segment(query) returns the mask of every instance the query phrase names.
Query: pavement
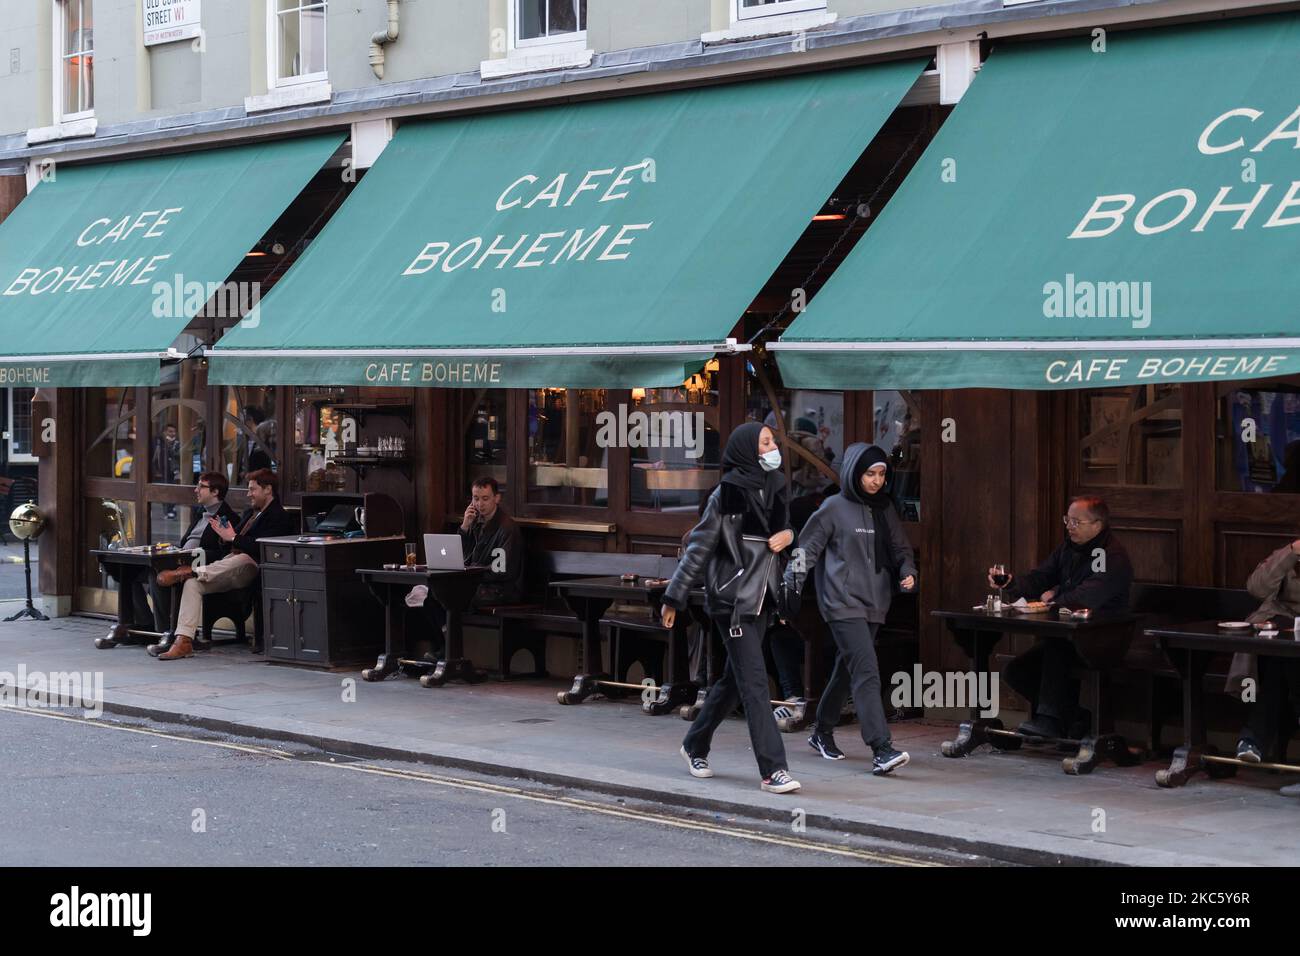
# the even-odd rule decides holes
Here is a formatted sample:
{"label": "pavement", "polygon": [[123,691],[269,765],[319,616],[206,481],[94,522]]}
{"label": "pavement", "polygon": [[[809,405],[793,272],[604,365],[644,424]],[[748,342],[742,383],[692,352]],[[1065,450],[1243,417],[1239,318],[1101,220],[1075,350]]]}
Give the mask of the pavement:
{"label": "pavement", "polygon": [[358,670],[327,671],[270,663],[239,647],[218,648],[182,662],[159,662],[134,645],[96,651],[91,641],[106,632],[108,622],[76,617],[0,624],[0,682],[24,665],[28,674],[74,671],[102,674],[102,708],[111,713],[193,725],[215,731],[291,741],[366,759],[401,760],[510,777],[770,821],[786,821],[803,812],[809,825],[947,851],[1035,865],[1122,865],[1159,866],[1292,865],[1300,858],[1300,801],[1279,796],[1277,789],[1286,779],[1267,772],[1244,773],[1226,781],[1196,776],[1185,788],[1159,789],[1153,776],[1166,762],[1149,762],[1125,769],[1105,764],[1088,776],[1066,776],[1056,750],[988,751],[953,760],[940,755],[940,742],[953,736],[952,723],[917,719],[892,723],[895,745],[910,752],[912,763],[891,777],[871,777],[868,751],[852,725],[839,728],[837,739],[849,760],[823,761],[805,744],[805,734],[784,735],[792,773],[804,786],[798,794],[779,796],[761,792],[743,720],[729,719],[718,731],[710,757],[716,776],[708,781],[691,778],[677,752],[686,724],[676,716],[643,715],[638,702],[591,699],[579,706],[559,706],[555,695],[569,681],[492,682],[427,689],[404,676],[373,684],[361,681]]}

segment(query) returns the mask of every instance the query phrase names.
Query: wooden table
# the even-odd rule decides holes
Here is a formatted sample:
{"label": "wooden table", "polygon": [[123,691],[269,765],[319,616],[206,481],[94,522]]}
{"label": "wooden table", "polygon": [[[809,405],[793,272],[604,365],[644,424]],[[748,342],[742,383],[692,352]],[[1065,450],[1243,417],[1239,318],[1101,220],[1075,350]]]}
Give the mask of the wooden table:
{"label": "wooden table", "polygon": [[1241,652],[1264,656],[1288,659],[1300,658],[1300,645],[1292,631],[1280,630],[1275,638],[1261,638],[1253,634],[1220,629],[1214,621],[1147,628],[1144,633],[1154,638],[1166,657],[1178,672],[1182,683],[1184,744],[1175,751],[1169,768],[1156,771],[1156,782],[1163,787],[1176,787],[1184,784],[1199,770],[1214,778],[1232,776],[1238,766],[1300,772],[1300,766],[1268,763],[1254,764],[1215,754],[1207,747],[1204,714],[1204,681],[1211,660],[1217,655]]}
{"label": "wooden table", "polygon": [[[610,606],[615,603],[642,604],[658,610],[668,583],[649,584],[647,578],[639,577],[633,582],[624,582],[620,576],[603,576],[552,582],[552,586],[578,619],[582,629],[583,673],[575,675],[571,689],[557,693],[558,702],[565,705],[578,704],[597,691],[616,698],[626,692],[650,690],[650,685],[632,685],[615,682],[604,668],[601,646],[601,620]],[[690,680],[686,633],[690,617],[680,613],[669,635],[667,670],[670,680],[657,688],[653,696],[643,696],[642,708],[646,714],[660,715],[697,701],[699,686]]]}
{"label": "wooden table", "polygon": [[1027,615],[1006,611],[996,614],[978,610],[941,610],[932,612],[935,617],[944,620],[959,646],[970,656],[976,674],[988,672],[992,649],[1004,633],[1030,634],[1039,637],[1067,638],[1088,668],[1085,683],[1085,704],[1091,712],[1091,724],[1088,735],[1080,740],[1029,737],[1004,728],[1000,719],[981,717],[978,701],[971,707],[970,720],[960,723],[956,740],[943,742],[942,753],[950,757],[965,756],[985,741],[1000,750],[1018,750],[1026,740],[1077,745],[1075,756],[1063,758],[1062,769],[1069,774],[1088,774],[1106,757],[1121,765],[1133,765],[1138,759],[1129,750],[1124,738],[1114,732],[1108,689],[1108,672],[1121,664],[1133,638],[1137,618],[1131,614],[1096,614],[1085,620],[1059,618],[1055,613]]}
{"label": "wooden table", "polygon": [[[423,687],[442,686],[449,679],[457,679],[472,683],[484,680],[486,675],[464,656],[462,616],[470,607],[482,577],[489,569],[485,567],[467,567],[463,569],[356,569],[358,574],[385,608],[385,648],[374,667],[362,671],[363,680],[371,681],[382,680],[402,667],[428,671],[419,678]],[[407,659],[406,611],[405,596],[416,585],[427,585],[430,597],[443,607],[447,615],[444,644],[445,656],[440,661]]]}
{"label": "wooden table", "polygon": [[[90,553],[96,557],[102,570],[119,583],[119,589],[132,586],[139,576],[192,564],[197,552],[175,548],[159,549],[154,545],[120,549],[91,549]],[[181,602],[177,593],[171,601],[169,629],[163,633],[135,627],[123,618],[123,607],[119,595],[117,620],[106,636],[95,639],[94,646],[99,649],[110,649],[122,644],[141,644],[156,643],[169,646],[173,641]]]}

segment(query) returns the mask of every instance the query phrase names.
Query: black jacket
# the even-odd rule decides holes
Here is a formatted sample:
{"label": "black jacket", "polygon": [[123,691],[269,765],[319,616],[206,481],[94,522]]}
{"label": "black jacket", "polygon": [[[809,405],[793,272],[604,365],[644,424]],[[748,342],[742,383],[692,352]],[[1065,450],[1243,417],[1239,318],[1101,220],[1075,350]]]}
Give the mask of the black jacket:
{"label": "black jacket", "polygon": [[[242,515],[235,526],[237,531],[244,529],[232,542],[231,551],[247,554],[260,564],[261,553],[258,541],[263,538],[296,535],[300,531],[297,519],[286,511],[276,496],[269,505],[259,514],[252,507]],[[256,514],[258,518],[244,530],[245,523]]]}
{"label": "black jacket", "polygon": [[[741,538],[745,536],[767,537],[784,530],[791,530],[784,490],[776,494],[773,501],[761,503],[756,492],[749,492],[729,483],[722,483],[711,494],[701,520],[690,534],[682,557],[664,595],[664,603],[680,611],[688,605],[690,591],[702,583],[706,585],[706,608],[712,617],[730,617],[735,609],[742,619],[755,619],[758,607],[736,607],[728,595],[737,592],[751,593],[755,589],[746,586],[746,579],[762,566],[745,566],[739,559],[743,554]],[[778,556],[778,568],[769,583],[773,591],[780,579],[781,563],[789,552],[788,548]],[[774,594],[768,592],[763,611],[775,610]],[[719,593],[719,586],[727,585],[725,593]]]}
{"label": "black jacket", "polygon": [[[204,553],[205,563],[211,563],[225,556],[229,550],[229,546],[206,521],[206,512],[205,517],[205,526],[202,533],[199,544]],[[231,525],[237,529],[239,525],[239,516],[227,501],[222,500],[218,509],[214,516],[218,518],[224,516]],[[197,520],[202,508],[194,508],[192,512],[191,525],[186,530],[186,537]],[[179,544],[185,543],[183,538]]]}
{"label": "black jacket", "polygon": [[488,571],[475,593],[474,604],[481,605],[517,603],[522,599],[524,588],[524,543],[521,530],[504,509],[499,506],[492,519],[486,523],[476,522],[468,532],[460,529],[466,566],[493,567],[497,549],[501,549],[504,557],[504,571]]}
{"label": "black jacket", "polygon": [[[1037,569],[1016,577],[1006,591],[1006,597],[1012,601],[1022,596],[1028,601],[1037,601],[1045,591],[1056,589],[1055,603],[1072,609],[1087,608],[1094,610],[1122,612],[1128,609],[1133,571],[1127,552],[1109,528],[1100,534],[1080,548],[1065,540]],[[1093,571],[1094,563],[1105,570]]]}

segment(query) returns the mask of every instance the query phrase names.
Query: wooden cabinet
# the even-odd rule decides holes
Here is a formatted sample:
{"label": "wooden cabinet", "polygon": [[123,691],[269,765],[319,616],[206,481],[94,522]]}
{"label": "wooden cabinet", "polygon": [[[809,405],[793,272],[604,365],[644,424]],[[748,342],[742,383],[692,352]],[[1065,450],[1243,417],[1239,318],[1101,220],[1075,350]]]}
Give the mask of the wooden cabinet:
{"label": "wooden cabinet", "polygon": [[263,539],[261,572],[266,649],[269,659],[313,666],[331,667],[373,660],[384,648],[384,610],[355,572],[359,568],[402,562],[404,538],[396,537],[319,540],[291,537]]}

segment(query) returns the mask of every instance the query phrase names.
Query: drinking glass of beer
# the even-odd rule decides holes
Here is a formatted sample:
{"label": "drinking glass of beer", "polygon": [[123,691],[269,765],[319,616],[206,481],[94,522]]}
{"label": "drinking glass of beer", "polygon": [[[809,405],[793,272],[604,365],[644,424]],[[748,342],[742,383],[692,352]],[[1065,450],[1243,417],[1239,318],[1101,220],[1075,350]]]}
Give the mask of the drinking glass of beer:
{"label": "drinking glass of beer", "polygon": [[416,544],[413,542],[405,542],[405,566],[409,569],[414,569],[416,565],[416,555],[417,557]]}

